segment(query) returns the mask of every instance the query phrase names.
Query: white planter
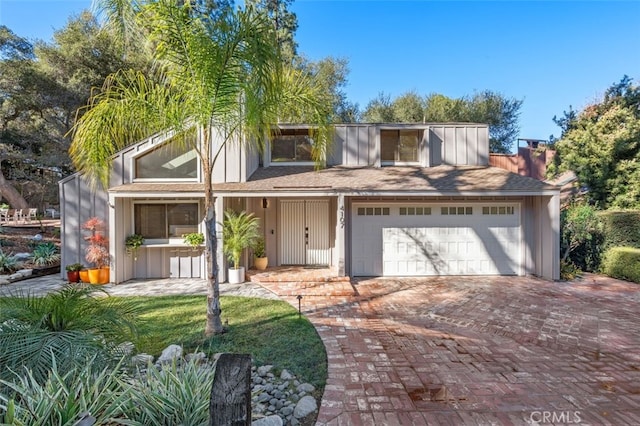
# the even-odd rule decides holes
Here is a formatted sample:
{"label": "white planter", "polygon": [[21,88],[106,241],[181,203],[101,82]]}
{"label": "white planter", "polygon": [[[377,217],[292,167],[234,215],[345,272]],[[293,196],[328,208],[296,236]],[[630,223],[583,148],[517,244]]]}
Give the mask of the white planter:
{"label": "white planter", "polygon": [[228,282],[232,284],[236,284],[243,283],[245,280],[245,270],[242,266],[237,269],[229,268],[228,271]]}

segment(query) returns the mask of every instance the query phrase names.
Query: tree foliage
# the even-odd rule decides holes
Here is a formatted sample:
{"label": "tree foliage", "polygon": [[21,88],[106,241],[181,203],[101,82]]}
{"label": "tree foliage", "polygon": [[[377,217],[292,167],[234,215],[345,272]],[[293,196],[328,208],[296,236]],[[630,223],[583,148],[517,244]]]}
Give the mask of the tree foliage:
{"label": "tree foliage", "polygon": [[587,106],[574,119],[566,121],[564,135],[555,145],[558,153],[558,164],[557,171],[573,170],[577,175],[582,186],[587,190],[586,198],[601,208],[640,208],[640,131],[640,88],[626,75],[622,80],[609,88],[600,102]]}
{"label": "tree foliage", "polygon": [[71,141],[68,134],[76,118],[76,112],[88,99],[93,88],[101,86],[107,75],[121,68],[146,69],[149,65],[142,48],[136,48],[126,51],[123,45],[88,12],[84,12],[77,16],[70,18],[66,26],[55,32],[51,42],[40,41],[34,44],[18,36],[5,27],[0,27],[0,139],[3,147],[1,169],[10,176],[14,186],[20,185],[19,191],[30,199],[24,204],[41,205],[45,202],[57,203],[57,179],[72,172],[67,152]]}
{"label": "tree foliage", "polygon": [[522,101],[491,91],[487,90],[460,98],[450,98],[441,94],[431,94],[423,98],[415,92],[411,91],[391,100],[390,96],[380,93],[377,97],[370,101],[362,114],[362,121],[369,122],[468,122],[489,124],[490,152],[505,153],[510,152],[518,135],[519,129],[519,118]]}
{"label": "tree foliage", "polygon": [[[324,160],[331,133],[329,123],[332,105],[322,84],[311,74],[287,65],[282,56],[276,30],[268,14],[249,5],[237,10],[225,9],[216,17],[198,12],[190,2],[168,1],[129,2],[137,9],[135,24],[144,26],[138,33],[146,34],[148,44],[153,46],[154,72],[152,79],[137,71],[118,71],[108,78],[101,92],[92,97],[86,110],[74,127],[71,155],[76,166],[95,183],[108,184],[112,152],[155,132],[173,132],[178,136],[188,134],[195,126],[200,132],[199,142],[194,146],[200,159],[204,189],[208,293],[206,335],[222,333],[217,255],[216,217],[212,181],[212,172],[220,150],[227,144],[240,140],[256,149],[262,149],[265,135],[272,126],[285,118],[302,119],[315,126],[312,157],[320,165]],[[181,143],[192,143],[190,138],[183,138]]]}

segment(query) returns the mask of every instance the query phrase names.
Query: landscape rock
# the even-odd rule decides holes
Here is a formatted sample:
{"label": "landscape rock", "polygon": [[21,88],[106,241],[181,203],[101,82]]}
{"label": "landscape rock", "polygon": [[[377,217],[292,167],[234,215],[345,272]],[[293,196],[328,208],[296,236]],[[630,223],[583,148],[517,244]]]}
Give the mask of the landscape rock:
{"label": "landscape rock", "polygon": [[254,421],[252,421],[251,425],[254,426],[281,426],[283,425],[283,421],[281,417],[277,415],[272,415],[270,416],[261,418]]}
{"label": "landscape rock", "polygon": [[132,364],[135,366],[141,367],[145,367],[150,364],[154,362],[154,358],[153,356],[149,354],[141,353],[142,354],[137,354],[132,357],[131,360]]}
{"label": "landscape rock", "polygon": [[[252,366],[251,373],[251,382],[252,386],[251,393],[252,415],[256,420],[252,422],[252,426],[296,426],[300,424],[300,420],[317,411],[318,407],[315,398],[307,394],[314,391],[315,387],[308,383],[301,383],[292,372],[284,370],[278,375],[272,374],[273,364],[263,366]],[[213,368],[220,355],[209,358],[202,352],[183,355],[183,348],[178,345],[170,345],[163,352],[156,362],[156,366],[176,361],[179,366],[182,360],[193,360],[201,364],[205,368]],[[135,365],[146,366],[153,361],[153,356],[146,354],[139,354],[130,358]]]}
{"label": "landscape rock", "polygon": [[317,404],[315,398],[312,396],[308,395],[301,398],[296,405],[295,409],[293,414],[296,419],[301,419],[313,413],[318,409]]}
{"label": "landscape rock", "polygon": [[264,377],[266,377],[273,367],[272,365],[265,365],[257,368],[257,372],[259,376]]}
{"label": "landscape rock", "polygon": [[20,261],[24,261],[30,259],[32,255],[31,253],[21,252],[16,254],[12,256],[17,260]]}
{"label": "landscape rock", "polygon": [[162,353],[158,359],[156,364],[165,364],[170,363],[177,359],[182,357],[183,352],[183,348],[179,345],[170,345],[162,351]]}
{"label": "landscape rock", "polygon": [[300,393],[304,392],[309,393],[313,392],[315,389],[316,388],[312,385],[308,383],[302,383],[304,384],[300,384],[297,388],[297,391]]}
{"label": "landscape rock", "polygon": [[22,269],[17,271],[16,270],[16,274],[20,274],[21,277],[28,277],[32,275],[33,271],[32,269]]}
{"label": "landscape rock", "polygon": [[280,378],[283,380],[290,380],[294,378],[294,377],[290,372],[285,369],[283,369],[281,373]]}

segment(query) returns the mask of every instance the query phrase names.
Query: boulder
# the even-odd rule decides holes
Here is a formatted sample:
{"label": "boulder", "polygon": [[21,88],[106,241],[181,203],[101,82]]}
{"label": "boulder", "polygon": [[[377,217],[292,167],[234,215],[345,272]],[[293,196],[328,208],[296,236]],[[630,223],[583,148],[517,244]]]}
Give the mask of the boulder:
{"label": "boulder", "polygon": [[156,362],[159,364],[165,364],[170,363],[177,359],[182,357],[183,352],[183,348],[179,345],[170,345],[162,351],[162,353]]}
{"label": "boulder", "polygon": [[317,404],[315,398],[309,395],[307,395],[300,399],[296,405],[293,414],[296,419],[301,419],[313,413],[318,409]]}

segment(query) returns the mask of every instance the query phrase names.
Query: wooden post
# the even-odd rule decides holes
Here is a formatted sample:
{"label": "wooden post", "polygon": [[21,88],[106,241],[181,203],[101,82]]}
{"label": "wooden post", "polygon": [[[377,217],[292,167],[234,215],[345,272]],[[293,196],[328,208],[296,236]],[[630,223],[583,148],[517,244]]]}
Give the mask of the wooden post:
{"label": "wooden post", "polygon": [[251,422],[251,356],[247,354],[237,354],[223,353],[217,362],[212,386],[209,409],[210,422],[208,426],[250,426]]}

